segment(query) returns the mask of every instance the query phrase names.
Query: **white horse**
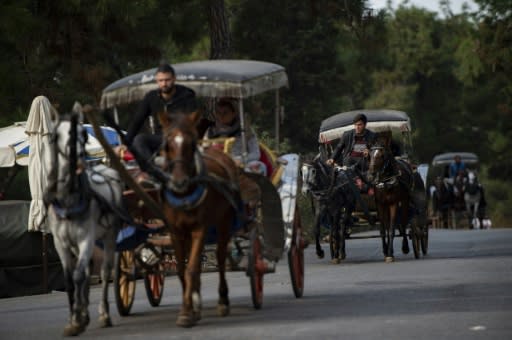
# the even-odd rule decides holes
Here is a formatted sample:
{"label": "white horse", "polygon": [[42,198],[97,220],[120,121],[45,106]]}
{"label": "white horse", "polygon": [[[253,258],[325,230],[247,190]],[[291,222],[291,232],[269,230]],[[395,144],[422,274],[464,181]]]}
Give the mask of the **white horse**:
{"label": "white horse", "polygon": [[481,198],[481,186],[478,180],[476,175],[473,171],[469,171],[468,174],[467,179],[463,187],[465,206],[466,204],[466,210],[470,219],[472,227],[475,229],[480,229],[481,223],[478,215]]}
{"label": "white horse", "polygon": [[102,287],[102,298],[99,305],[99,319],[101,327],[108,327],[112,325],[109,313],[109,306],[107,298],[109,277],[112,270],[117,234],[121,225],[122,197],[123,186],[116,171],[101,164],[89,168],[85,161],[85,147],[87,134],[80,122],[77,114],[71,116],[71,122],[54,120],[53,152],[54,166],[51,171],[45,201],[49,205],[48,220],[54,243],[62,264],[70,308],[70,317],[63,334],[67,336],[77,335],[84,331],[89,322],[88,306],[89,302],[89,266],[96,240],[102,240],[104,248],[104,257],[101,271]]}

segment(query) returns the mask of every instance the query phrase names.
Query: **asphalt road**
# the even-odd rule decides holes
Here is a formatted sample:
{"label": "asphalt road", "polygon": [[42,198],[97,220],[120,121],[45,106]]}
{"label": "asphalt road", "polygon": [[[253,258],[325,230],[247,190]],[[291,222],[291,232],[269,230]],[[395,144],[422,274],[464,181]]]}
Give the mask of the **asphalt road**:
{"label": "asphalt road", "polygon": [[[397,254],[395,263],[384,263],[379,239],[351,240],[347,243],[347,261],[335,266],[326,259],[320,260],[315,257],[313,245],[306,249],[305,297],[297,299],[293,296],[286,258],[279,262],[276,273],[265,275],[263,308],[257,311],[252,308],[249,282],[243,273],[228,273],[231,303],[231,315],[225,318],[217,317],[215,312],[217,279],[217,273],[202,274],[204,317],[196,327],[182,330],[175,325],[181,291],[175,276],[166,279],[162,306],[155,308],[150,306],[146,298],[142,281],[138,281],[136,300],[130,317],[120,317],[116,309],[111,288],[110,300],[114,327],[100,330],[97,321],[97,305],[100,294],[99,286],[91,289],[91,324],[80,337],[87,339],[255,339],[282,338],[309,339],[451,339],[512,339],[512,229],[494,229],[490,230],[431,230],[428,256],[416,260],[412,254]],[[59,339],[68,314],[66,293],[54,292],[50,294],[0,300],[0,339]],[[400,252],[400,242],[396,240],[395,248]]]}

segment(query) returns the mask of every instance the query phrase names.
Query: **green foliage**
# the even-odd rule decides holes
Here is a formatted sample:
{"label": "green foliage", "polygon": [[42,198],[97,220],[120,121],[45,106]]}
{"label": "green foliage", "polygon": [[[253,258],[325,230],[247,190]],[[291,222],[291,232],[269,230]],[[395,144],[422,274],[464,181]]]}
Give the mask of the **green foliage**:
{"label": "green foliage", "polygon": [[510,208],[512,201],[512,183],[489,178],[483,181],[483,185],[485,189],[486,198],[488,207],[488,214],[491,219],[494,226],[505,227],[512,227],[512,212]]}

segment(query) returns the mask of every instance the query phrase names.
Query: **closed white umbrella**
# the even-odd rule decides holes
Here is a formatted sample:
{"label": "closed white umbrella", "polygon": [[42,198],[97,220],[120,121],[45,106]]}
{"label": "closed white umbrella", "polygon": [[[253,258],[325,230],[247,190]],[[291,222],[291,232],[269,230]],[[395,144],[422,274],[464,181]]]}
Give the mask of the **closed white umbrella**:
{"label": "closed white umbrella", "polygon": [[51,118],[53,114],[58,114],[47,98],[43,96],[38,96],[33,100],[26,126],[25,132],[29,137],[29,142],[30,146],[28,160],[28,169],[30,190],[32,199],[30,207],[28,222],[28,231],[37,231],[48,232],[46,225],[43,221],[46,214],[46,209],[43,200],[43,195],[48,185],[48,176],[53,163],[50,142],[51,134],[53,130],[53,126]]}

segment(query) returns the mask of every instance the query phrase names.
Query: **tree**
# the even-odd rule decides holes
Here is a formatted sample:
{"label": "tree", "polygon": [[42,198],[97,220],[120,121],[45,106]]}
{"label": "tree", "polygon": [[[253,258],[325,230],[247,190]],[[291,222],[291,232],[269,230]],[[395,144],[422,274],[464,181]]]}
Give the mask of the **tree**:
{"label": "tree", "polygon": [[228,18],[227,19],[224,0],[207,0],[208,19],[210,35],[210,59],[228,59],[231,55],[231,35]]}

